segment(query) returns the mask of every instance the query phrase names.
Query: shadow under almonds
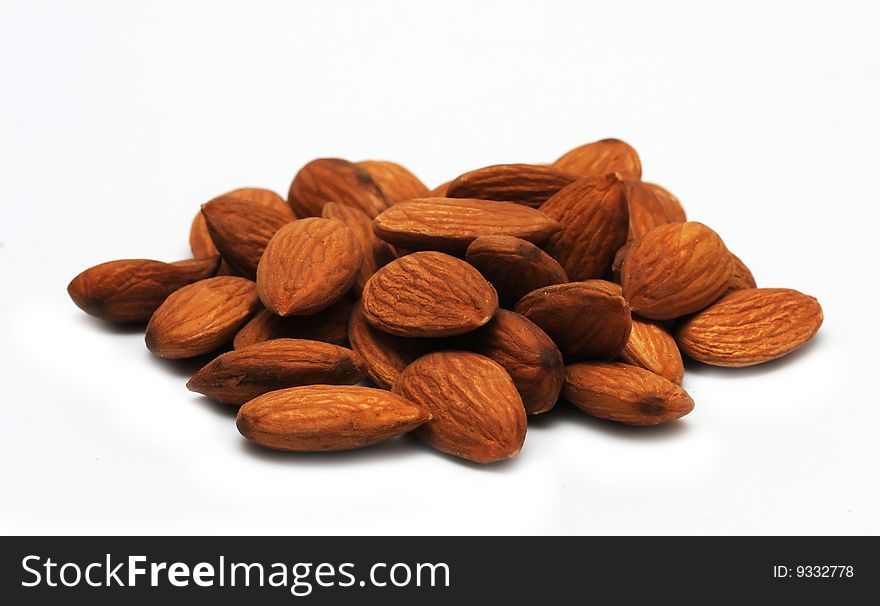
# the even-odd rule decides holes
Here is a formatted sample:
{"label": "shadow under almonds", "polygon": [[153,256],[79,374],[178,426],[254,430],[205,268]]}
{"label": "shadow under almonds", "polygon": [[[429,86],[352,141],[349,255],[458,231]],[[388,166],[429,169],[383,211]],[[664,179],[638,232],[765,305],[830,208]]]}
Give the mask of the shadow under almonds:
{"label": "shadow under almonds", "polygon": [[231,419],[234,423],[240,406],[221,403],[207,397],[192,392],[191,402],[214,414]]}
{"label": "shadow under almonds", "polygon": [[560,401],[551,411],[529,418],[529,430],[541,432],[562,424],[579,425],[585,429],[585,433],[589,431],[597,432],[627,440],[652,441],[660,441],[676,439],[688,431],[688,417],[652,426],[633,426],[597,418],[587,414],[565,401]]}
{"label": "shadow under almonds", "polygon": [[825,337],[820,333],[815,336],[803,346],[791,353],[775,360],[747,367],[723,367],[708,365],[685,356],[683,358],[685,365],[685,383],[689,374],[700,376],[722,376],[726,379],[757,377],[779,371],[788,366],[796,363],[802,358],[810,355],[812,351],[823,344]]}
{"label": "shadow under almonds", "polygon": [[150,359],[152,364],[161,368],[175,375],[187,380],[192,377],[195,373],[226,350],[221,350],[192,358],[182,359],[168,359],[159,357],[149,352],[145,347],[145,355]]}
{"label": "shadow under almonds", "polygon": [[335,467],[353,465],[363,465],[385,460],[399,459],[420,454],[419,445],[406,436],[398,437],[375,445],[353,450],[322,452],[287,452],[274,450],[258,446],[239,435],[239,448],[246,454],[264,462],[280,465],[321,467],[322,466]]}
{"label": "shadow under almonds", "polygon": [[83,313],[76,313],[77,320],[90,327],[88,329],[113,335],[134,335],[139,333],[143,335],[145,333],[147,324],[146,322],[118,323],[105,321]]}

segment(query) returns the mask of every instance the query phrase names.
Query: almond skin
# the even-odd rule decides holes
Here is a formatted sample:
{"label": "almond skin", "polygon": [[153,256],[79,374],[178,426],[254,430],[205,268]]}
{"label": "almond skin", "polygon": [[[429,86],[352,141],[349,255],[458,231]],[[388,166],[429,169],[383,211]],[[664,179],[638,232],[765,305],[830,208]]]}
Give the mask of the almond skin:
{"label": "almond skin", "polygon": [[464,259],[477,269],[496,288],[501,306],[509,308],[513,307],[522,296],[541,287],[568,282],[568,278],[563,268],[558,262],[532,243],[512,236],[485,236],[475,239],[468,248]]}
{"label": "almond skin", "polygon": [[375,217],[390,205],[390,201],[380,186],[367,169],[345,160],[334,158],[314,160],[305,165],[295,176],[289,190],[288,203],[298,217],[320,217],[323,206],[328,202],[335,202],[361,210],[371,218]]}
{"label": "almond skin", "polygon": [[133,322],[146,322],[169,295],[183,286],[214,276],[219,268],[220,258],[214,257],[170,263],[143,259],[120,260],[104,263],[85,270],[73,279],[68,286],[68,294],[77,306],[90,315],[107,321],[124,323]]}
{"label": "almond skin", "polygon": [[[286,201],[276,193],[270,190],[261,188],[241,188],[229,192],[219,197],[230,197],[254,203],[277,211],[284,214],[290,222],[296,218]],[[215,245],[208,230],[207,224],[203,215],[200,210],[193,219],[190,232],[190,244],[194,257],[199,258],[218,255],[219,251]]]}
{"label": "almond skin", "polygon": [[673,319],[702,309],[720,297],[727,289],[733,273],[733,260],[722,240],[714,231],[701,223],[689,222],[663,225],[650,231],[642,238],[634,242],[627,252],[621,275],[621,283],[624,295],[635,313],[650,319],[660,320]]}
{"label": "almond skin", "polygon": [[221,256],[238,275],[254,281],[259,261],[266,246],[274,234],[282,227],[292,221],[290,211],[282,212],[268,206],[230,196],[224,196],[215,199],[203,206],[202,210],[212,241],[220,252]]}
{"label": "almond skin", "polygon": [[683,221],[680,213],[672,212],[667,203],[662,200],[654,187],[644,182],[631,180],[624,182],[624,193],[628,207],[629,222],[628,241],[639,239],[654,228],[664,224]]}
{"label": "almond skin", "polygon": [[363,260],[363,253],[353,232],[340,221],[317,218],[309,218],[295,221],[284,226],[274,235],[266,247],[257,269],[257,283],[261,300],[266,308],[279,316],[310,315],[319,312],[336,302],[348,291],[355,282]]}
{"label": "almond skin", "polygon": [[680,418],[693,410],[694,402],[687,392],[677,385],[645,369],[626,364],[609,362],[590,362],[570,365],[565,367],[565,381],[562,391],[562,397],[586,413],[599,418],[631,425],[646,426],[655,425]]}
{"label": "almond skin", "polygon": [[544,202],[561,189],[575,181],[576,177],[547,166],[524,164],[499,164],[464,173],[449,184],[446,196],[452,198],[471,198],[514,202],[535,208],[540,207]]}
{"label": "almond skin", "polygon": [[300,339],[277,339],[257,343],[223,354],[210,362],[196,373],[187,384],[188,390],[200,393],[225,404],[239,405],[267,392],[285,388],[317,384],[331,385],[356,383],[366,376],[365,364],[359,355],[348,349],[323,342]]}
{"label": "almond skin", "polygon": [[686,213],[681,203],[677,197],[660,185],[652,183],[645,183],[654,193],[657,198],[664,207],[666,215],[671,218],[671,222],[687,222]]}
{"label": "almond skin", "polygon": [[752,288],[732,291],[710,306],[686,320],[676,328],[675,337],[682,351],[692,358],[713,366],[738,367],[750,366],[777,359],[801,347],[815,335],[823,321],[822,308],[816,299],[792,289],[772,288]]}
{"label": "almond skin", "polygon": [[540,210],[563,225],[562,231],[552,236],[545,245],[545,250],[560,263],[571,280],[584,280],[596,278],[604,278],[609,274],[615,253],[627,241],[628,227],[628,213],[623,184],[617,174],[581,179],[561,190],[544,204]]}
{"label": "almond skin", "polygon": [[733,272],[728,287],[729,290],[738,290],[743,289],[756,288],[757,285],[752,273],[750,270],[739,257],[731,253],[731,257],[733,261]]}
{"label": "almond skin", "polygon": [[681,384],[685,372],[681,355],[675,340],[663,326],[656,322],[639,318],[633,317],[629,340],[620,355],[619,360],[625,363],[640,367],[659,375],[676,384]]}
{"label": "almond skin", "polygon": [[497,293],[475,268],[461,260],[439,252],[418,252],[399,258],[376,272],[365,286],[361,303],[365,318],[372,326],[390,334],[409,337],[439,337],[463,334],[486,324],[498,309]]}
{"label": "almond skin", "polygon": [[329,203],[324,206],[322,213],[323,218],[337,220],[345,224],[353,233],[363,253],[363,260],[354,285],[355,295],[359,296],[365,284],[376,270],[396,258],[397,254],[392,246],[378,238],[374,233],[372,220],[362,211],[336,203]]}
{"label": "almond skin", "polygon": [[431,419],[431,414],[426,408],[388,391],[358,386],[311,385],[272,391],[249,401],[239,409],[236,422],[239,432],[247,439],[261,446],[275,450],[304,452],[349,450],[373,445],[410,431]]}
{"label": "almond skin", "polygon": [[583,176],[599,176],[613,173],[617,173],[628,178],[637,179],[641,178],[641,163],[636,150],[624,142],[617,139],[605,139],[577,147],[566,153],[553,163],[554,168],[563,172]]}
{"label": "almond skin", "polygon": [[630,310],[617,285],[603,280],[589,280],[545,287],[532,292],[523,297],[516,306],[514,311],[528,318],[546,332],[559,348],[567,363],[582,360],[611,360],[621,353],[628,340],[632,324]]}
{"label": "almond skin", "polygon": [[490,463],[514,457],[521,449],[526,435],[526,412],[512,379],[500,365],[486,357],[471,352],[455,351],[429,353],[408,366],[395,385],[393,392],[430,409],[433,419],[416,430],[415,435],[437,450],[477,463]]}
{"label": "almond skin", "polygon": [[526,410],[529,414],[539,414],[552,409],[558,398],[563,380],[563,360],[560,351],[547,334],[532,322],[520,314],[499,309],[495,317],[488,324],[477,330],[451,340],[450,347],[454,349],[463,349],[484,355],[501,365],[511,377],[521,397]]}
{"label": "almond skin", "polygon": [[369,377],[379,388],[392,389],[400,375],[409,364],[438,346],[437,340],[401,337],[386,333],[372,326],[366,321],[359,301],[353,309],[348,326],[348,337],[352,348],[364,359]]}
{"label": "almond skin", "polygon": [[377,217],[374,222],[375,233],[382,239],[394,245],[410,250],[435,250],[463,256],[467,248],[476,238],[486,235],[502,235],[515,236],[540,245],[552,234],[560,230],[561,226],[554,220],[534,209],[515,203],[473,199],[433,198],[420,198],[397,204]]}
{"label": "almond skin", "polygon": [[232,340],[233,336],[260,307],[256,284],[249,280],[240,277],[222,276],[199,281],[184,287],[171,294],[153,314],[147,326],[145,340],[148,349],[157,356],[174,359],[195,357],[215,350]]}
{"label": "almond skin", "polygon": [[344,298],[327,308],[310,316],[296,316],[282,317],[264,309],[260,312],[235,334],[234,348],[239,349],[255,343],[282,338],[305,339],[324,342],[347,347],[348,341],[348,322],[354,306]]}
{"label": "almond skin", "polygon": [[402,165],[388,161],[367,160],[358,162],[358,166],[365,169],[380,187],[391,204],[402,202],[410,199],[428,197],[429,191],[422,181]]}
{"label": "almond skin", "polygon": [[451,184],[450,180],[439,185],[435,188],[429,192],[429,194],[424,197],[433,198],[443,198],[447,197],[448,189]]}

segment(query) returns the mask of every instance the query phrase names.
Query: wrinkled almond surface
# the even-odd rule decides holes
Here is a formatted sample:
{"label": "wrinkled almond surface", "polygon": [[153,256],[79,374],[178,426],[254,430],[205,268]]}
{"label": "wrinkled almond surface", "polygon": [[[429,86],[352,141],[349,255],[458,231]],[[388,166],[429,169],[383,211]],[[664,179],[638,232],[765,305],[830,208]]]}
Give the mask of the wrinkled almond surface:
{"label": "wrinkled almond surface", "polygon": [[549,166],[522,164],[501,164],[486,167],[465,173],[450,183],[446,195],[451,198],[469,198],[515,202],[537,208],[558,191],[578,178]]}
{"label": "wrinkled almond surface", "polygon": [[220,402],[230,404],[242,404],[264,393],[284,388],[316,384],[354,384],[366,376],[365,365],[360,356],[351,350],[327,343],[301,339],[276,339],[257,343],[221,355],[199,370],[187,383],[187,389],[200,393]]}
{"label": "wrinkled almond surface", "polygon": [[557,169],[564,172],[582,176],[599,176],[613,173],[617,173],[628,178],[637,179],[641,178],[641,163],[636,150],[624,142],[617,139],[605,139],[577,147],[569,151],[554,162],[553,166]]}
{"label": "wrinkled almond surface", "polygon": [[655,425],[680,418],[693,410],[694,402],[687,392],[677,385],[658,375],[639,367],[621,363],[586,362],[566,366],[562,397],[583,411],[595,417],[632,425]]}
{"label": "wrinkled almond surface", "polygon": [[391,205],[411,199],[429,196],[429,190],[416,176],[402,165],[388,161],[367,160],[358,162],[358,166],[365,169],[380,187]]}
{"label": "wrinkled almond surface", "polygon": [[296,174],[289,189],[288,202],[296,215],[300,217],[319,217],[324,205],[329,202],[334,202],[360,209],[371,218],[376,216],[389,206],[389,200],[380,186],[367,169],[349,161],[336,158],[325,158],[311,161]]}
{"label": "wrinkled almond surface", "polygon": [[671,334],[659,323],[654,321],[633,317],[630,336],[626,345],[619,356],[620,361],[643,368],[661,376],[676,384],[681,384],[684,373],[683,361],[677,345]]}
{"label": "wrinkled almond surface", "polygon": [[812,338],[823,322],[822,308],[816,299],[792,289],[772,288],[752,288],[732,291],[706,309],[686,320],[676,328],[676,339],[683,352],[694,359],[716,366],[744,367],[774,360],[794,351]]}
{"label": "wrinkled almond surface", "polygon": [[602,280],[589,280],[545,287],[529,293],[520,300],[514,310],[539,326],[556,343],[567,362],[583,360],[611,360],[621,352],[628,340],[632,322],[629,306],[621,294],[619,285]]}
{"label": "wrinkled almond surface", "polygon": [[309,315],[325,309],[340,299],[354,284],[363,261],[363,252],[354,233],[340,221],[318,218],[309,218],[295,221],[284,226],[274,235],[265,248],[257,269],[257,283],[261,300],[266,308],[279,316]]}
{"label": "wrinkled almond surface", "polygon": [[374,220],[374,228],[378,236],[389,243],[410,250],[436,250],[458,255],[463,255],[470,244],[478,237],[488,235],[502,235],[515,236],[540,245],[552,234],[560,230],[561,226],[554,220],[534,209],[517,203],[472,199],[436,198],[421,198],[397,204],[381,214]]}
{"label": "wrinkled almond surface", "polygon": [[117,260],[97,265],[82,272],[73,279],[68,286],[68,294],[77,306],[90,315],[110,322],[146,322],[167,297],[176,290],[188,284],[214,276],[220,264],[220,257],[188,260],[171,263],[142,259]]}
{"label": "wrinkled almond surface", "polygon": [[396,252],[392,246],[378,238],[374,232],[372,220],[362,211],[336,203],[329,203],[324,206],[322,213],[323,218],[337,220],[345,224],[355,237],[363,253],[363,261],[357,276],[354,287],[357,295],[359,295],[367,281],[376,270],[397,257]]}
{"label": "wrinkled almond surface", "polygon": [[703,309],[726,291],[733,273],[733,260],[722,240],[714,231],[699,222],[662,224],[631,245],[626,255],[621,274],[621,283],[624,295],[635,313],[650,319],[663,320],[677,318]]}
{"label": "wrinkled almond surface", "polygon": [[221,276],[195,282],[172,293],[153,314],[147,326],[145,340],[148,349],[158,356],[173,359],[194,357],[214,351],[231,340],[235,334],[260,307],[256,284],[244,278],[228,276]]}
{"label": "wrinkled almond surface", "polygon": [[455,351],[443,351],[425,355],[409,365],[394,386],[394,392],[429,409],[434,418],[417,429],[415,435],[437,450],[478,463],[489,463],[511,458],[521,450],[526,435],[526,412],[512,379],[500,365],[486,357],[471,352]]}
{"label": "wrinkled almond surface", "polygon": [[264,308],[236,333],[233,346],[237,349],[259,342],[281,338],[305,339],[325,342],[343,346],[348,345],[348,322],[352,309],[352,304],[344,298],[321,311],[309,316],[295,316],[281,317]]}
{"label": "wrinkled almond surface", "polygon": [[261,446],[282,451],[335,451],[359,448],[379,443],[412,430],[432,418],[427,408],[388,391],[358,386],[313,385],[285,389],[269,392],[248,402],[239,409],[236,422],[239,432],[249,440]]}
{"label": "wrinkled almond surface", "polygon": [[418,252],[399,258],[379,270],[370,278],[363,291],[362,306],[365,318],[374,327],[394,335],[412,337],[437,337],[463,334],[484,325],[491,319],[498,307],[497,293],[476,269],[460,259],[438,252]]}

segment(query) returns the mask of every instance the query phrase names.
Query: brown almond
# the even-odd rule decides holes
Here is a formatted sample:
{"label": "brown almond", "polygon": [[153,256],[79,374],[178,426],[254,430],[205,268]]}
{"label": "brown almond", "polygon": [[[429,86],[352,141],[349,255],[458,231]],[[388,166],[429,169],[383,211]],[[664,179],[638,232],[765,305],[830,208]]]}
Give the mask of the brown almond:
{"label": "brown almond", "polygon": [[657,184],[651,183],[644,184],[652,190],[657,198],[664,207],[667,217],[671,218],[671,222],[687,222],[686,213],[679,199],[665,188]]}
{"label": "brown almond", "polygon": [[290,211],[282,212],[268,206],[230,196],[222,196],[211,201],[201,208],[212,240],[223,258],[238,275],[254,280],[258,263],[267,244],[274,234],[282,227],[293,220]]}
{"label": "brown almond", "polygon": [[628,225],[628,213],[623,184],[618,175],[608,175],[581,179],[561,190],[547,201],[539,210],[563,225],[563,230],[551,236],[544,249],[560,263],[571,280],[582,280],[605,277],[609,274],[615,253],[627,241]]}
{"label": "brown almond", "polygon": [[561,226],[555,221],[539,211],[516,203],[471,199],[435,198],[423,198],[400,203],[385,211],[374,220],[374,228],[378,236],[391,244],[411,250],[435,250],[463,256],[467,248],[477,237],[488,235],[502,235],[515,236],[540,245],[552,234],[560,230]]}
{"label": "brown almond", "polygon": [[635,313],[650,319],[661,320],[672,319],[701,310],[714,301],[726,291],[733,272],[733,260],[722,240],[714,231],[700,222],[662,224],[633,243],[627,253],[623,266],[621,281],[624,295]]}
{"label": "brown almond", "polygon": [[298,217],[320,217],[323,206],[328,202],[335,202],[361,210],[371,218],[375,217],[389,206],[390,201],[380,186],[367,169],[345,160],[334,158],[316,159],[305,165],[296,175],[291,184],[287,201]]}
{"label": "brown almond", "polygon": [[359,386],[325,385],[312,385],[272,391],[249,401],[239,409],[236,422],[239,432],[247,439],[261,446],[275,450],[304,452],[347,450],[369,446],[408,432],[431,419],[431,414],[426,408],[388,391]]}
{"label": "brown almond", "polygon": [[348,336],[352,349],[364,359],[369,377],[380,388],[391,389],[405,368],[418,358],[436,348],[437,344],[432,345],[432,340],[391,335],[372,326],[366,320],[359,301],[353,309],[349,322]]}
{"label": "brown almond", "polygon": [[418,252],[399,258],[377,271],[370,279],[363,290],[362,307],[366,320],[376,328],[394,335],[412,337],[437,337],[463,334],[486,324],[496,312],[498,305],[497,293],[476,269],[461,260],[439,252]]}
{"label": "brown almond", "polygon": [[378,184],[391,204],[402,202],[410,199],[428,197],[429,191],[422,181],[402,165],[388,161],[366,160],[357,163],[360,167],[366,169],[371,176]]}
{"label": "brown almond", "polygon": [[[286,201],[276,193],[270,190],[261,188],[239,188],[217,197],[230,197],[255,203],[261,206],[275,210],[285,215],[290,222],[296,218]],[[200,210],[193,219],[190,232],[190,244],[194,257],[199,258],[218,255],[219,251],[215,245],[208,230],[207,224],[203,215]]]}
{"label": "brown almond", "polygon": [[822,308],[816,299],[792,289],[776,288],[752,288],[732,291],[710,306],[686,320],[676,328],[675,338],[682,351],[692,358],[715,366],[738,367],[751,366],[780,358],[802,346],[814,336],[823,322]]}
{"label": "brown almond", "polygon": [[416,430],[415,435],[436,450],[479,463],[489,463],[511,458],[521,450],[526,435],[526,413],[518,392],[510,376],[500,365],[488,358],[471,352],[455,351],[443,351],[425,355],[408,366],[394,386],[394,392],[429,409],[434,417]]}
{"label": "brown almond", "polygon": [[448,189],[452,181],[448,181],[441,184],[429,192],[429,194],[424,197],[433,198],[443,198],[447,197]]}
{"label": "brown almond", "polygon": [[554,168],[563,172],[584,176],[600,176],[613,173],[617,173],[628,178],[637,179],[641,178],[641,165],[639,157],[635,149],[621,140],[611,138],[602,140],[576,147],[565,154],[553,163]]}
{"label": "brown almond", "polygon": [[510,308],[524,295],[541,287],[569,282],[564,270],[558,262],[532,243],[512,236],[485,236],[475,239],[468,248],[464,259],[476,268],[496,288],[501,306]]}
{"label": "brown almond", "polygon": [[729,290],[738,290],[743,289],[756,288],[757,285],[752,273],[750,270],[739,257],[732,253],[730,254],[733,261],[733,272],[728,287]]}
{"label": "brown almond", "polygon": [[306,218],[289,223],[276,232],[266,247],[257,269],[257,283],[261,300],[267,309],[280,316],[303,315],[314,314],[337,302],[354,284],[363,261],[363,252],[354,233],[340,221],[317,218]]}
{"label": "brown almond", "polygon": [[562,391],[562,397],[586,413],[599,418],[631,425],[650,426],[681,418],[693,410],[694,402],[687,392],[677,385],[658,375],[639,367],[626,364],[609,362],[590,362],[570,365],[565,367],[565,381]]}
{"label": "brown almond", "polygon": [[662,325],[654,321],[633,317],[632,322],[632,327],[628,341],[619,357],[622,362],[643,368],[661,376],[676,384],[681,384],[684,373],[684,368],[681,354],[674,339]]}
{"label": "brown almond", "polygon": [[157,356],[174,359],[195,357],[215,350],[231,340],[235,334],[260,307],[256,284],[244,278],[228,276],[221,276],[199,281],[181,288],[170,295],[159,307],[152,316],[147,327],[145,340],[148,349]]}
{"label": "brown almond", "polygon": [[567,362],[583,360],[611,360],[621,352],[628,340],[632,324],[630,310],[617,284],[601,280],[589,280],[545,287],[532,292],[523,297],[513,310],[523,315],[536,324],[555,342]]}
{"label": "brown almond", "polygon": [[142,259],[117,260],[97,265],[82,272],[71,281],[67,290],[75,304],[90,315],[110,322],[146,322],[167,297],[176,290],[188,284],[214,276],[220,264],[220,257],[188,260],[171,263]]}
{"label": "brown almond", "polygon": [[655,189],[648,184],[640,181],[631,180],[624,182],[624,194],[627,200],[629,220],[628,241],[639,239],[655,227],[669,223],[682,221],[679,214],[670,212],[667,204],[661,200]]}
{"label": "brown almond", "polygon": [[223,403],[238,405],[270,391],[305,385],[322,384],[331,385],[356,383],[367,375],[363,359],[351,350],[327,343],[301,339],[276,339],[257,343],[225,353],[214,359],[196,373],[187,384],[188,389]]}
{"label": "brown almond", "polygon": [[484,355],[501,365],[511,377],[521,397],[526,410],[529,414],[539,414],[552,409],[558,398],[563,380],[563,360],[560,351],[548,335],[535,324],[520,314],[500,309],[488,324],[477,330],[452,340],[450,347],[463,349]]}
{"label": "brown almond", "polygon": [[550,166],[523,164],[499,164],[464,173],[449,184],[446,196],[452,198],[470,198],[514,202],[535,208],[539,207],[561,189],[575,181],[576,177],[560,171]]}
{"label": "brown almond", "polygon": [[234,340],[234,348],[239,349],[255,343],[282,338],[304,339],[324,342],[344,346],[348,345],[348,323],[353,307],[349,301],[344,298],[321,311],[309,316],[297,316],[281,317],[264,308],[236,333]]}
{"label": "brown almond", "polygon": [[345,224],[353,233],[363,253],[363,260],[354,285],[355,295],[359,296],[365,284],[376,270],[396,258],[396,251],[392,246],[378,238],[374,232],[372,220],[363,211],[336,203],[329,203],[324,206],[322,213],[323,218],[337,220]]}
{"label": "brown almond", "polygon": [[612,281],[619,284],[621,281],[621,275],[623,264],[632,242],[629,242],[621,247],[615,254],[612,264]]}

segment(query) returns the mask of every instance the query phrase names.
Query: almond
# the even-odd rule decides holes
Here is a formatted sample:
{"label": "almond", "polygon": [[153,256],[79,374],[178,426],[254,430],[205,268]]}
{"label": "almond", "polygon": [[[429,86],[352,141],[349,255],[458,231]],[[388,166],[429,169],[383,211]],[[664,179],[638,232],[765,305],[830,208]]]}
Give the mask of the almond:
{"label": "almond", "polygon": [[380,187],[391,204],[402,202],[410,199],[426,197],[429,195],[429,189],[414,174],[400,164],[388,161],[367,160],[358,162],[358,166],[365,169]]}
{"label": "almond", "polygon": [[447,181],[438,186],[429,192],[429,194],[424,197],[433,198],[443,198],[447,197],[448,189],[452,181]]}
{"label": "almond", "polygon": [[234,348],[239,349],[255,343],[282,338],[306,339],[344,346],[348,345],[348,323],[352,310],[352,304],[344,298],[314,315],[281,317],[265,309],[260,312],[235,334]]}
{"label": "almond", "polygon": [[350,229],[363,253],[363,260],[354,285],[355,295],[359,296],[365,284],[376,270],[397,257],[396,252],[393,247],[378,238],[374,233],[372,220],[362,211],[336,203],[327,203],[322,210],[322,218],[337,220],[343,223]]}
{"label": "almond", "polygon": [[514,202],[537,208],[558,191],[575,181],[577,177],[561,172],[550,166],[523,164],[500,164],[486,167],[463,174],[450,183],[446,195],[451,198],[471,198]]}
{"label": "almond", "polygon": [[618,285],[602,280],[589,280],[545,287],[532,292],[523,297],[513,310],[523,315],[536,324],[554,340],[567,362],[582,360],[611,360],[621,352],[628,340],[631,328],[631,316],[629,307],[622,295]]}
{"label": "almond", "polygon": [[359,355],[348,349],[323,342],[300,339],[277,339],[258,343],[225,353],[214,359],[196,373],[187,384],[188,389],[223,403],[239,405],[270,391],[291,387],[316,384],[355,384],[366,376],[365,364]]}
{"label": "almond", "polygon": [[613,173],[617,173],[628,178],[637,179],[641,178],[641,163],[636,150],[624,142],[617,139],[605,139],[577,147],[569,151],[553,163],[554,168],[563,172],[584,176],[600,176]]}
{"label": "almond", "polygon": [[394,386],[394,392],[429,409],[433,418],[416,430],[415,435],[436,450],[479,463],[490,463],[513,457],[521,450],[526,435],[526,414],[520,397],[510,376],[500,365],[486,357],[471,352],[444,351],[429,354],[420,358],[408,366]]}
{"label": "almond", "polygon": [[628,213],[623,184],[617,175],[582,178],[561,190],[547,201],[539,210],[563,225],[563,229],[548,240],[545,250],[559,262],[571,280],[582,280],[606,277],[610,271],[615,252],[627,241],[628,227]]}
{"label": "almond", "polygon": [[733,273],[733,260],[722,240],[714,231],[700,223],[688,222],[663,225],[650,231],[642,238],[634,242],[628,251],[623,266],[621,281],[624,295],[635,313],[650,319],[663,320],[676,318],[703,309],[726,291]]}
{"label": "almond", "polygon": [[558,262],[532,243],[512,236],[483,236],[473,241],[466,251],[465,260],[476,268],[496,288],[501,306],[510,308],[524,295],[541,287],[569,282],[564,270]]}
{"label": "almond", "polygon": [[251,280],[255,279],[257,266],[264,250],[272,236],[282,227],[293,220],[290,211],[284,212],[253,202],[229,196],[222,196],[211,201],[201,208],[212,240],[222,257],[237,274]]}
{"label": "almond", "polygon": [[257,269],[257,283],[261,300],[267,309],[280,316],[310,315],[328,307],[340,299],[354,284],[363,261],[363,253],[353,232],[340,221],[317,218],[309,218],[295,221],[284,226],[274,235],[266,247]]}
{"label": "almond", "polygon": [[547,334],[532,322],[520,314],[499,309],[495,317],[488,324],[477,330],[452,340],[451,348],[461,348],[486,356],[501,365],[511,377],[520,395],[527,413],[538,414],[552,409],[558,398],[563,380],[563,361],[560,351]]}
{"label": "almond", "polygon": [[377,271],[369,280],[363,290],[362,307],[366,319],[371,325],[391,334],[412,337],[437,337],[463,334],[484,325],[491,319],[498,307],[497,293],[475,268],[461,260],[439,252],[418,252],[399,258]]}
{"label": "almond", "polygon": [[389,199],[367,169],[342,159],[331,158],[313,160],[304,166],[296,175],[291,184],[287,201],[298,217],[320,217],[323,206],[328,202],[335,202],[358,209],[373,218],[389,206]]}
{"label": "almond", "polygon": [[676,339],[683,352],[694,359],[716,366],[739,367],[750,366],[777,359],[799,348],[815,335],[823,321],[823,310],[816,299],[792,289],[774,288],[752,288],[732,291],[713,304],[682,323],[676,330]]}
{"label": "almond", "polygon": [[633,317],[631,330],[629,339],[619,357],[622,362],[643,368],[661,376],[676,384],[681,384],[685,372],[681,355],[675,340],[663,326],[656,322],[639,318]]}
{"label": "almond", "polygon": [[231,340],[237,330],[243,326],[259,307],[259,301],[256,284],[249,280],[240,277],[222,276],[199,281],[181,288],[170,295],[159,307],[152,316],[147,327],[145,340],[148,349],[157,356],[174,359],[195,357],[215,350]]}
{"label": "almond", "polygon": [[730,281],[728,285],[728,289],[733,290],[756,288],[757,285],[752,273],[750,270],[739,257],[731,253],[731,257],[733,262],[733,272]]}
{"label": "almond", "polygon": [[215,257],[170,263],[143,259],[117,260],[101,264],[85,270],[73,279],[68,286],[69,295],[76,305],[89,314],[103,320],[114,322],[146,322],[154,312],[171,293],[188,284],[211,277],[217,273],[221,258]]}
{"label": "almond", "polygon": [[[268,189],[256,188],[241,188],[229,192],[219,197],[230,197],[254,203],[264,207],[272,209],[284,214],[290,222],[296,218],[286,201],[276,193]],[[207,224],[203,215],[200,210],[193,219],[190,232],[190,244],[194,257],[198,258],[214,256],[220,254],[214,243],[208,230]]]}
{"label": "almond", "polygon": [[503,235],[514,236],[539,244],[562,228],[559,224],[537,210],[515,203],[473,199],[433,198],[423,198],[400,203],[385,211],[374,220],[374,228],[378,236],[391,244],[411,250],[435,250],[463,256],[468,246],[478,237],[485,235]]}
{"label": "almond", "polygon": [[657,184],[651,183],[644,184],[651,189],[661,204],[665,209],[665,214],[671,219],[670,222],[686,222],[687,220],[685,211],[678,198],[663,187]]}
{"label": "almond", "polygon": [[621,281],[621,275],[623,264],[632,242],[630,241],[619,249],[615,254],[612,264],[612,281],[619,284]]}
{"label": "almond", "polygon": [[680,418],[693,410],[694,402],[687,392],[677,385],[660,376],[639,367],[626,364],[609,362],[589,362],[566,366],[562,397],[586,413],[599,418],[626,424],[644,426],[655,425]]}
{"label": "almond", "polygon": [[358,386],[313,385],[285,389],[267,393],[248,402],[239,409],[236,422],[239,432],[250,441],[267,448],[284,451],[335,451],[359,448],[382,442],[412,430],[431,419],[431,415],[426,408],[388,391]]}
{"label": "almond", "polygon": [[669,223],[682,221],[680,214],[670,212],[668,205],[662,201],[655,189],[648,184],[640,181],[625,181],[624,186],[624,194],[627,200],[629,220],[628,240],[630,241],[641,238],[655,227]]}
{"label": "almond", "polygon": [[431,340],[395,336],[381,331],[367,323],[359,301],[354,308],[349,321],[348,336],[352,349],[364,359],[369,377],[378,386],[384,389],[391,389],[405,368],[418,358],[434,349],[437,345],[431,345]]}

